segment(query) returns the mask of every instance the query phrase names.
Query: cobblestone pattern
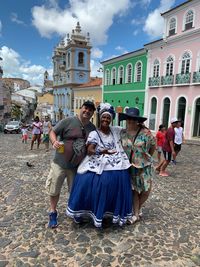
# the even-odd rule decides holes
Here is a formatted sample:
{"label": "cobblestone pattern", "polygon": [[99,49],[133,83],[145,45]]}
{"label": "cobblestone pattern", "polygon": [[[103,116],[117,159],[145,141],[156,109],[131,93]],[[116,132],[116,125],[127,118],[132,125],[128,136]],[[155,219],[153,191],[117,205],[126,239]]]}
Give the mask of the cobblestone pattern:
{"label": "cobblestone pattern", "polygon": [[[59,228],[52,230],[47,228],[48,197],[46,196],[44,186],[53,152],[53,149],[46,153],[43,146],[38,150],[30,151],[30,139],[28,145],[22,144],[19,135],[6,135],[0,134],[0,215],[0,267],[7,266],[26,267],[33,266],[60,267],[64,266],[73,267],[109,266],[120,267],[142,266],[146,267],[169,266],[178,267],[185,266],[189,267],[200,266],[200,229],[199,207],[200,193],[200,146],[191,144],[183,145],[177,165],[169,167],[171,177],[156,177],[151,195],[144,208],[144,217],[141,222],[121,228],[106,222],[102,230],[95,229],[91,223],[86,223],[80,226],[73,223],[70,219],[65,217],[66,196],[67,188],[64,186],[59,204]],[[27,161],[35,166],[29,167],[25,164]]]}

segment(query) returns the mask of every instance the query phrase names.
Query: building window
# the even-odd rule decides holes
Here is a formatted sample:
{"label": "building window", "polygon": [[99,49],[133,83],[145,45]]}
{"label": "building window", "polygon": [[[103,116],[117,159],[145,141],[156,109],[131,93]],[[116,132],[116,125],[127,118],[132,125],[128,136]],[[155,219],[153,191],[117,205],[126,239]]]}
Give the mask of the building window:
{"label": "building window", "polygon": [[185,116],[186,106],[186,101],[185,97],[180,97],[178,101],[178,116],[177,116],[179,120],[184,123]]}
{"label": "building window", "polygon": [[163,115],[162,122],[164,123],[162,123],[167,129],[168,127],[169,118],[170,108],[170,100],[167,96],[164,100],[163,111]]}
{"label": "building window", "polygon": [[127,83],[131,83],[132,81],[132,65],[130,64],[128,64],[126,68],[126,81]]}
{"label": "building window", "polygon": [[122,66],[121,65],[118,69],[118,84],[123,84],[124,80],[124,67]]}
{"label": "building window", "polygon": [[111,76],[112,81],[112,85],[115,85],[116,83],[116,68],[113,68],[112,71],[112,78]]}
{"label": "building window", "polygon": [[174,35],[176,32],[176,19],[175,18],[171,18],[169,22],[169,36]]}
{"label": "building window", "polygon": [[107,70],[105,72],[105,85],[109,85],[110,76],[110,72],[111,71]]}
{"label": "building window", "polygon": [[68,52],[67,57],[67,65],[69,68],[71,64],[70,59],[70,52]]}
{"label": "building window", "polygon": [[154,62],[153,67],[153,77],[159,77],[160,65],[158,60],[157,58]]}
{"label": "building window", "polygon": [[84,53],[83,52],[79,52],[78,55],[78,66],[84,66]]}
{"label": "building window", "polygon": [[151,100],[151,111],[149,121],[149,129],[151,130],[155,130],[156,115],[157,109],[157,100],[154,96]]}
{"label": "building window", "polygon": [[196,70],[197,68],[197,72],[200,72],[200,53],[199,51],[197,58],[197,62],[196,60],[197,64],[196,66],[197,66]]}
{"label": "building window", "polygon": [[141,82],[142,80],[142,63],[141,62],[137,62],[136,64],[135,71],[135,81],[137,82]]}
{"label": "building window", "polygon": [[190,72],[190,67],[191,57],[189,53],[187,52],[185,52],[182,57],[181,66],[181,74],[185,74]]}
{"label": "building window", "polygon": [[172,56],[170,56],[167,58],[166,65],[166,76],[172,76],[173,75],[174,61]]}
{"label": "building window", "polygon": [[193,27],[194,17],[194,12],[191,10],[190,10],[186,13],[185,18],[185,30],[191,29]]}

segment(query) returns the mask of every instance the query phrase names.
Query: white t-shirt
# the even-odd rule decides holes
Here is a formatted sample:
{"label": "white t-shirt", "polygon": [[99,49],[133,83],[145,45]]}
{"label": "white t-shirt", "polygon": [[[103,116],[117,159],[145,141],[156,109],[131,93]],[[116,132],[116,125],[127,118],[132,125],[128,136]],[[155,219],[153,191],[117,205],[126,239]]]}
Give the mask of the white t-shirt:
{"label": "white t-shirt", "polygon": [[176,127],[174,128],[175,132],[175,136],[174,143],[179,145],[182,144],[183,140],[183,128],[181,127]]}

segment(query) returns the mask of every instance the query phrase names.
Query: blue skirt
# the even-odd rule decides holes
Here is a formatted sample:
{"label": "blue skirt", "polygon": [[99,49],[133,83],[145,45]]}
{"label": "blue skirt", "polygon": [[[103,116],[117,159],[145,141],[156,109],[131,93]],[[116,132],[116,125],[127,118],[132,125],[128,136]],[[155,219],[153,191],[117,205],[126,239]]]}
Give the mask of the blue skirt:
{"label": "blue skirt", "polygon": [[132,215],[132,193],[131,186],[130,175],[128,170],[114,170],[112,171],[104,171],[99,175],[93,172],[88,171],[87,173],[83,174],[77,174],[74,179],[74,181],[71,192],[66,213],[69,217],[73,218],[77,223],[82,216],[90,216],[93,220],[95,227],[102,227],[102,221],[104,216],[108,215],[112,216],[113,223],[118,223],[120,226],[126,223],[128,219],[131,219]]}

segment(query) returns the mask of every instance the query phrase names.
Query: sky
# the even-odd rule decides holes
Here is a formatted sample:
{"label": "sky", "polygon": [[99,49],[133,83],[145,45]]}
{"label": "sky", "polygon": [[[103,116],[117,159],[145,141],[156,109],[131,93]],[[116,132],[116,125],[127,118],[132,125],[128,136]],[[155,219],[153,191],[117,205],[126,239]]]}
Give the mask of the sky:
{"label": "sky", "polygon": [[91,61],[91,76],[100,76],[101,74],[97,71],[101,65],[100,62],[110,58],[143,48],[143,45],[147,43],[162,37],[163,29],[163,19],[160,14],[186,1],[184,0],[81,0],[0,0],[0,59],[0,64],[3,68],[4,72],[4,77],[10,77],[26,79],[33,85],[42,85],[45,69],[49,72],[51,79],[53,70],[52,67],[52,54],[54,47],[74,29],[79,20],[83,33],[90,33],[92,46]]}

